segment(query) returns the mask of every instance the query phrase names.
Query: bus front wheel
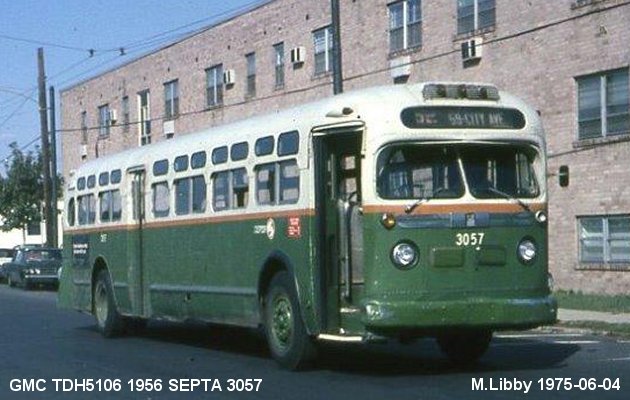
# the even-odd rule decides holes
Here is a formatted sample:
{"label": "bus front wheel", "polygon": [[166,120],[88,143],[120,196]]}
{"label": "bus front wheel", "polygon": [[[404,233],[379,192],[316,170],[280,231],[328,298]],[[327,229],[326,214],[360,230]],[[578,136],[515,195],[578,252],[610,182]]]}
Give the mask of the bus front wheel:
{"label": "bus front wheel", "polygon": [[265,298],[264,311],[264,329],[271,354],[281,367],[292,370],[304,368],[315,358],[315,352],[314,343],[303,325],[299,310],[299,305],[294,287],[288,273],[282,272],[274,276],[271,282]]}
{"label": "bus front wheel", "polygon": [[474,363],[485,353],[488,348],[492,338],[492,331],[481,330],[483,331],[473,331],[455,332],[443,334],[437,337],[437,341],[440,348],[453,363],[460,365],[469,365]]}
{"label": "bus front wheel", "polygon": [[124,321],[116,309],[112,287],[109,275],[107,270],[101,270],[98,275],[93,295],[94,309],[94,313],[98,328],[102,335],[106,337],[113,337],[119,335],[122,331],[124,327]]}

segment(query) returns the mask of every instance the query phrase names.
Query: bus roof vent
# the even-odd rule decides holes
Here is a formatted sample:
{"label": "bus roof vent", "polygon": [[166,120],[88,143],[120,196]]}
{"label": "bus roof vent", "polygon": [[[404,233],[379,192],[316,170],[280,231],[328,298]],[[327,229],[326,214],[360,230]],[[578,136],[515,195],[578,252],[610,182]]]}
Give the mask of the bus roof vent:
{"label": "bus roof vent", "polygon": [[498,101],[500,98],[498,90],[495,86],[487,85],[455,84],[428,84],[423,87],[423,96],[425,100],[442,99],[457,99],[480,100],[489,100]]}

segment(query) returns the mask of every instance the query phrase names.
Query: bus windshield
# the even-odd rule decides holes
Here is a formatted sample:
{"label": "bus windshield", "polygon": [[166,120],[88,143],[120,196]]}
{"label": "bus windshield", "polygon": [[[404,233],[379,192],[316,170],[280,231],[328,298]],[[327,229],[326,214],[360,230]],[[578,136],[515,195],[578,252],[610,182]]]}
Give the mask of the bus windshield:
{"label": "bus windshield", "polygon": [[469,190],[474,197],[483,199],[512,197],[517,198],[536,198],[539,193],[539,187],[536,180],[533,165],[535,157],[535,152],[525,147],[512,145],[504,146],[461,146],[460,155],[463,165]]}
{"label": "bus windshield", "polygon": [[421,199],[444,198],[460,198],[464,193],[464,187],[458,165],[457,156],[453,146],[439,145],[412,145],[407,144],[390,146],[381,153],[379,160],[378,190],[381,197],[385,199]]}
{"label": "bus windshield", "polygon": [[459,164],[460,159],[470,195],[478,199],[523,198],[536,198],[539,194],[539,186],[536,179],[533,166],[536,155],[536,151],[529,147],[509,144],[501,145],[457,144],[450,145],[417,144],[396,144],[385,148],[379,156],[377,186],[379,196],[384,199],[413,199],[420,200],[461,198],[466,189]]}

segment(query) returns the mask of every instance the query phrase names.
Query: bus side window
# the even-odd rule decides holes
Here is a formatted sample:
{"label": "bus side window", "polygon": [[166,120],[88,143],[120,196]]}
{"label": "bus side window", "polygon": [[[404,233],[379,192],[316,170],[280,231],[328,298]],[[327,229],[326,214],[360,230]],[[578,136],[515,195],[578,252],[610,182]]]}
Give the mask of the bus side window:
{"label": "bus side window", "polygon": [[278,196],[280,204],[287,204],[296,203],[299,198],[299,170],[296,160],[289,160],[278,163],[280,171],[279,196]]}
{"label": "bus side window", "polygon": [[112,192],[111,190],[112,201],[112,205],[111,209],[112,213],[111,220],[114,221],[120,221],[122,217],[122,200],[120,192],[120,190],[113,190]]}
{"label": "bus side window", "polygon": [[234,208],[242,208],[247,207],[249,195],[249,182],[247,172],[245,168],[240,168],[232,171],[232,204]]}
{"label": "bus side window", "polygon": [[192,180],[192,213],[201,213],[205,212],[206,208],[206,203],[207,189],[205,179],[203,175],[199,175],[191,178]]}
{"label": "bus side window", "polygon": [[83,225],[92,224],[95,222],[95,212],[96,214],[94,195],[91,194],[78,197],[78,221],[79,225]]}
{"label": "bus side window", "polygon": [[87,223],[88,207],[87,196],[79,196],[78,199],[78,224],[81,225],[86,225]]}
{"label": "bus side window", "polygon": [[111,192],[109,191],[99,193],[100,213],[100,218],[101,222],[109,222],[111,219]]}
{"label": "bus side window", "polygon": [[169,215],[170,208],[169,203],[169,188],[167,182],[161,182],[153,184],[153,213],[155,218],[165,217]]}
{"label": "bus side window", "polygon": [[71,198],[68,203],[67,222],[69,226],[74,226],[75,222],[75,202],[74,198]]}
{"label": "bus side window", "polygon": [[174,181],[175,189],[175,211],[176,215],[185,215],[190,213],[190,178],[179,179]]}
{"label": "bus side window", "polygon": [[265,165],[260,165],[255,168],[256,184],[256,195],[257,203],[261,205],[275,204],[275,164],[263,164]]}
{"label": "bus side window", "polygon": [[229,171],[215,173],[212,177],[213,187],[213,208],[215,211],[219,211],[227,209],[230,207],[229,200]]}
{"label": "bus side window", "polygon": [[87,224],[94,224],[96,219],[96,200],[94,194],[86,195],[87,199],[88,208],[87,219]]}

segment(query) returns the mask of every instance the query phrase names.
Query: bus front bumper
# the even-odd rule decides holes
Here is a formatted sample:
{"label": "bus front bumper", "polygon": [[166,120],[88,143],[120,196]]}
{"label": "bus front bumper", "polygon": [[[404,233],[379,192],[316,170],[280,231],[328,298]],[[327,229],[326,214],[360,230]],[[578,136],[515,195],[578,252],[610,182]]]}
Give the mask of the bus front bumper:
{"label": "bus front bumper", "polygon": [[425,330],[449,328],[481,328],[497,330],[504,329],[527,329],[556,322],[557,314],[557,301],[551,295],[540,298],[508,299],[494,299],[490,298],[441,301],[368,301],[364,308],[363,322],[369,330],[401,330],[410,329]]}

